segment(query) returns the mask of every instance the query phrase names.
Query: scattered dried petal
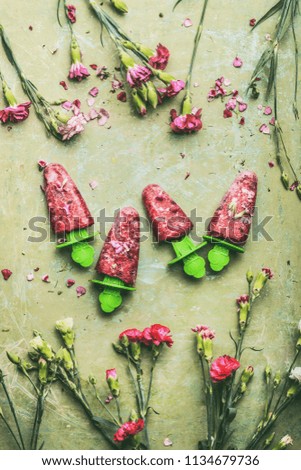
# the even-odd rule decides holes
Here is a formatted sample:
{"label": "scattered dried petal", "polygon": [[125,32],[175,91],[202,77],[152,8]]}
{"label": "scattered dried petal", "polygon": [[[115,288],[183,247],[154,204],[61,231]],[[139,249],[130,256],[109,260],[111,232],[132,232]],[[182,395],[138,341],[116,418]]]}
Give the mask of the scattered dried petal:
{"label": "scattered dried petal", "polygon": [[49,276],[50,275],[47,274],[43,275],[41,279],[42,279],[43,282],[48,283],[50,282],[49,277]]}
{"label": "scattered dried petal", "polygon": [[38,163],[39,170],[41,171],[46,167],[48,163],[47,162],[43,160],[39,160]]}
{"label": "scattered dried petal", "polygon": [[91,182],[90,180],[89,185],[93,191],[98,185],[98,182],[94,180],[92,181]]}
{"label": "scattered dried petal", "polygon": [[269,33],[265,35],[265,39],[268,41],[272,41],[272,38],[270,34]]}
{"label": "scattered dried petal", "polygon": [[127,97],[126,92],[122,91],[121,92],[117,94],[117,100],[122,101],[120,102],[125,102],[127,101]]}
{"label": "scattered dried petal", "polygon": [[245,125],[245,118],[243,117],[242,116],[239,122],[240,123],[238,124],[242,126]]}
{"label": "scattered dried petal", "polygon": [[63,109],[70,110],[72,109],[73,105],[74,104],[69,101],[64,101],[66,102],[62,103],[62,105],[61,105]]}
{"label": "scattered dried petal", "polygon": [[88,106],[93,106],[95,102],[95,98],[91,97],[93,98],[88,98],[87,101]]}
{"label": "scattered dried petal", "polygon": [[239,103],[239,106],[238,107],[240,112],[244,112],[247,108],[247,104],[245,103]]}
{"label": "scattered dried petal", "polygon": [[93,70],[97,70],[98,66],[95,64],[91,64],[89,65],[91,69],[92,67]]}
{"label": "scattered dried petal", "polygon": [[33,280],[34,278],[34,277],[33,273],[29,273],[27,276],[27,279],[29,282]]}
{"label": "scattered dried petal", "polygon": [[268,115],[272,114],[272,110],[270,106],[266,106],[263,112],[263,114]]}
{"label": "scattered dried petal", "polygon": [[198,82],[194,82],[193,85],[193,87],[199,87],[200,86]]}
{"label": "scattered dried petal", "polygon": [[236,68],[240,68],[243,64],[242,59],[237,56],[236,56],[234,60],[233,61],[233,66]]}
{"label": "scattered dried petal", "polygon": [[163,444],[165,447],[168,447],[173,445],[173,443],[168,437],[164,439]]}
{"label": "scattered dried petal", "polygon": [[275,162],[273,161],[269,161],[268,164],[270,168],[273,168],[275,166]]}
{"label": "scattered dried petal", "polygon": [[59,84],[65,89],[63,90],[68,90],[68,86],[66,82],[62,80],[62,81],[59,82]]}
{"label": "scattered dried petal", "polygon": [[30,24],[28,29],[31,31],[33,30],[33,26],[31,25]]}
{"label": "scattered dried petal", "polygon": [[259,131],[263,133],[264,134],[270,134],[270,130],[268,126],[269,125],[263,124],[262,124],[259,129]]}
{"label": "scattered dried petal", "polygon": [[78,298],[86,294],[86,289],[82,286],[78,286],[76,289],[77,296]]}
{"label": "scattered dried petal", "polygon": [[12,274],[12,271],[8,270],[10,269],[4,268],[6,269],[2,269],[1,272],[3,277],[5,281],[9,279],[9,278]]}
{"label": "scattered dried petal", "polygon": [[69,289],[71,287],[75,284],[75,280],[71,279],[67,279],[66,284],[66,285]]}
{"label": "scattered dried petal", "polygon": [[258,110],[262,110],[263,108],[263,107],[260,103],[257,107]]}
{"label": "scattered dried petal", "polygon": [[233,116],[231,115],[233,115],[231,110],[227,109],[225,109],[223,113],[223,117],[225,118],[229,118]]}
{"label": "scattered dried petal", "polygon": [[270,125],[275,126],[275,117],[272,117],[269,122]]}
{"label": "scattered dried petal", "polygon": [[256,20],[257,19],[253,18],[249,20],[249,25],[252,27],[254,27],[256,23]]}
{"label": "scattered dried petal", "polygon": [[101,127],[102,126],[106,123],[109,118],[109,114],[105,109],[101,108],[99,112],[100,118],[99,120],[98,118],[98,123]]}
{"label": "scattered dried petal", "polygon": [[98,116],[99,118],[99,112],[97,110],[93,108],[94,109],[91,109],[88,115],[90,120],[93,120],[97,118]]}
{"label": "scattered dried petal", "polygon": [[228,86],[232,83],[231,82],[230,80],[225,78],[223,84],[224,82],[224,86]]}
{"label": "scattered dried petal", "polygon": [[96,97],[97,96],[99,92],[99,88],[97,87],[93,87],[89,92],[89,93],[92,97]]}
{"label": "scattered dried petal", "polygon": [[182,23],[182,26],[187,27],[185,28],[191,27],[193,23],[192,22],[190,18],[186,18]]}
{"label": "scattered dried petal", "polygon": [[297,180],[296,182],[295,180],[289,188],[290,191],[294,191],[298,186],[299,185],[299,181]]}

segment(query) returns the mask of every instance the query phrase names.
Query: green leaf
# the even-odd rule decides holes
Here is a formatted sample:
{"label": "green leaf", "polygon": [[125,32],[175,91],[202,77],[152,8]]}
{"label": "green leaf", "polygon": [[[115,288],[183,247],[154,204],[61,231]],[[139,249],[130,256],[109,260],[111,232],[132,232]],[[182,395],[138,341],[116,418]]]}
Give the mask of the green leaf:
{"label": "green leaf", "polygon": [[100,430],[103,435],[107,440],[114,448],[118,448],[113,438],[114,435],[117,431],[119,429],[117,425],[114,423],[98,416],[93,416],[92,419],[94,423]]}
{"label": "green leaf", "polygon": [[275,14],[278,11],[282,8],[284,0],[281,0],[276,4],[269,10],[258,20],[254,26],[253,25],[252,31],[259,25]]}
{"label": "green leaf", "polygon": [[181,3],[182,0],[177,0],[173,7],[173,10],[171,11],[174,11],[178,4]]}

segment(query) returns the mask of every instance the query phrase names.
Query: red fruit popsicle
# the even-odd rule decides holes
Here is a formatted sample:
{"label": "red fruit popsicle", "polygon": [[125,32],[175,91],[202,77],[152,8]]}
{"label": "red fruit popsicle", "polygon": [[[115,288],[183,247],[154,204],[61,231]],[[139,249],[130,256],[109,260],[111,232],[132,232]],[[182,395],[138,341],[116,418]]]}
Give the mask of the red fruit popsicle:
{"label": "red fruit popsicle", "polygon": [[105,274],[104,281],[93,280],[93,282],[107,286],[99,297],[102,310],[106,312],[111,312],[121,305],[122,301],[120,290],[135,290],[134,286],[136,281],[138,266],[140,243],[140,220],[138,212],[133,207],[125,207],[118,211],[114,221],[113,225],[108,234],[103,247],[97,264],[96,269],[99,274]]}
{"label": "red fruit popsicle", "polygon": [[196,247],[188,236],[193,227],[193,223],[175,201],[157,184],[150,184],[144,188],[142,195],[143,202],[150,220],[155,237],[160,242],[162,241],[171,242],[177,256],[175,259],[168,263],[170,265],[182,260],[184,264],[184,269],[185,273],[194,277],[199,278],[205,274],[205,261],[194,252],[206,244],[206,242]]}
{"label": "red fruit popsicle", "polygon": [[215,248],[209,252],[208,257],[212,269],[219,272],[229,261],[229,249],[236,251],[245,252],[242,246],[246,243],[250,230],[252,217],[255,207],[257,191],[257,177],[255,173],[250,171],[244,171],[237,176],[228,191],[224,196],[219,206],[214,213],[207,229],[208,235],[203,238],[216,244]]}
{"label": "red fruit popsicle", "polygon": [[94,224],[93,218],[82,196],[74,182],[63,166],[56,163],[46,165],[44,172],[44,177],[45,185],[44,189],[50,216],[50,221],[53,231],[57,234],[61,234],[67,241],[58,245],[57,248],[60,248],[71,245],[72,247],[72,259],[76,262],[85,267],[90,266],[93,262],[94,249],[84,240],[91,238],[86,229],[90,226]]}

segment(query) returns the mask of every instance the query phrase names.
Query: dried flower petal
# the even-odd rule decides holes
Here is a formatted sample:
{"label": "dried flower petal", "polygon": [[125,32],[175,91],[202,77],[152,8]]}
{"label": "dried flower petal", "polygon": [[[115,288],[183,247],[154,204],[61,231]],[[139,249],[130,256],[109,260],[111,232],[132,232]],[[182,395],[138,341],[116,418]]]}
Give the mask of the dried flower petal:
{"label": "dried flower petal", "polygon": [[242,59],[237,56],[236,56],[234,60],[233,61],[233,66],[236,68],[240,68],[243,64]]}
{"label": "dried flower petal", "polygon": [[82,286],[78,286],[76,289],[77,296],[78,298],[86,294],[86,288],[85,288]]}
{"label": "dried flower petal", "polygon": [[12,271],[8,270],[10,269],[5,268],[1,270],[2,275],[5,281],[9,279],[9,278],[12,274]]}
{"label": "dried flower petal", "polygon": [[42,279],[43,282],[48,283],[50,282],[49,277],[49,276],[50,275],[47,274],[43,275],[41,279]]}
{"label": "dried flower petal", "polygon": [[242,116],[239,122],[240,123],[238,124],[242,126],[245,125],[245,118],[243,117]]}
{"label": "dried flower petal", "polygon": [[273,168],[275,166],[275,162],[273,161],[269,161],[268,164],[270,168]]}
{"label": "dried flower petal", "polygon": [[66,284],[66,285],[69,289],[71,287],[75,284],[75,280],[71,279],[67,279]]}
{"label": "dried flower petal", "polygon": [[105,109],[101,108],[99,112],[100,119],[99,117],[98,122],[98,123],[101,127],[102,126],[108,121],[110,115],[109,114]]}
{"label": "dried flower petal", "polygon": [[165,447],[168,447],[173,445],[173,443],[168,437],[164,439],[163,444]]}
{"label": "dried flower petal", "polygon": [[47,162],[43,160],[39,160],[38,163],[39,170],[41,171],[46,167],[48,163]]}
{"label": "dried flower petal", "polygon": [[265,39],[268,41],[272,41],[272,38],[270,34],[269,33],[265,35]]}
{"label": "dried flower petal", "polygon": [[266,106],[263,112],[263,114],[268,115],[272,114],[272,110],[270,106]]}
{"label": "dried flower petal", "polygon": [[125,102],[127,101],[127,97],[126,92],[122,91],[121,92],[117,94],[117,100],[122,101],[120,102]]}
{"label": "dried flower petal", "polygon": [[73,105],[73,103],[69,101],[65,101],[65,102],[61,104],[63,105],[61,105],[63,109],[70,110],[72,109]]}
{"label": "dried flower petal", "polygon": [[29,273],[27,276],[27,279],[29,282],[33,280],[34,278],[34,277],[33,273]]}
{"label": "dried flower petal", "polygon": [[225,78],[224,81],[224,86],[228,86],[231,85],[231,81],[230,80]]}
{"label": "dried flower petal", "polygon": [[88,98],[87,101],[88,106],[93,106],[95,102],[95,98],[91,97],[93,98]]}
{"label": "dried flower petal", "polygon": [[252,27],[254,27],[256,23],[256,20],[257,19],[253,18],[249,20],[249,25]]}
{"label": "dried flower petal", "polygon": [[182,23],[182,26],[187,27],[185,28],[191,27],[193,23],[192,22],[190,18],[186,18]]}
{"label": "dried flower petal", "polygon": [[91,69],[92,67],[93,70],[97,70],[98,66],[95,64],[91,64],[89,65]]}
{"label": "dried flower petal", "polygon": [[99,92],[99,88],[97,87],[93,87],[89,92],[89,93],[92,97],[96,97],[97,96]]}
{"label": "dried flower petal", "polygon": [[76,7],[73,5],[66,5],[66,13],[68,18],[72,24],[76,22]]}
{"label": "dried flower petal", "polygon": [[239,103],[239,104],[238,108],[240,112],[244,112],[247,108],[249,106],[245,103]]}
{"label": "dried flower petal", "polygon": [[63,90],[68,90],[68,86],[66,82],[62,80],[62,81],[59,82],[59,84],[65,89]]}
{"label": "dried flower petal", "polygon": [[270,121],[269,122],[270,125],[275,126],[275,117],[272,117]]}
{"label": "dried flower petal", "polygon": [[98,182],[94,180],[92,181],[91,182],[90,180],[89,185],[93,191],[98,185]]}
{"label": "dried flower petal", "polygon": [[259,131],[263,133],[264,134],[270,134],[270,130],[268,126],[269,125],[263,124],[262,124],[259,129]]}
{"label": "dried flower petal", "polygon": [[233,116],[231,115],[233,115],[231,110],[225,109],[223,113],[223,117],[225,118],[229,118]]}

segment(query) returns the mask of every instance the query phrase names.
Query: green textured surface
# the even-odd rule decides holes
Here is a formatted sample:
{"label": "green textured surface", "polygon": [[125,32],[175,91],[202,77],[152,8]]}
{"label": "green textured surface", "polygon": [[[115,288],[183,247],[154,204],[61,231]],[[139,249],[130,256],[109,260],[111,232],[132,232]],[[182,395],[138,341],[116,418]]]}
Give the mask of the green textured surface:
{"label": "green textured surface", "polygon": [[[173,442],[173,449],[196,449],[198,440],[205,437],[205,406],[201,391],[201,374],[191,327],[204,323],[216,331],[215,355],[234,354],[229,332],[236,327],[236,298],[246,292],[245,273],[250,266],[255,272],[263,266],[270,266],[276,274],[256,305],[246,343],[264,350],[257,353],[246,350],[243,363],[256,366],[250,392],[240,405],[232,438],[240,448],[254,428],[263,404],[262,370],[268,362],[274,370],[283,369],[292,357],[297,323],[300,319],[300,201],[289,191],[285,192],[280,184],[278,167],[269,168],[268,161],[274,159],[273,140],[257,131],[264,120],[257,110],[257,104],[265,104],[262,97],[248,105],[245,127],[239,127],[237,118],[223,119],[221,102],[208,103],[206,96],[215,79],[224,74],[242,94],[265,43],[265,34],[273,32],[274,18],[250,34],[249,18],[260,17],[274,1],[246,2],[212,0],[209,5],[193,79],[199,86],[193,87],[193,104],[203,108],[204,129],[197,135],[177,136],[171,134],[168,125],[170,107],[179,109],[181,96],[153,111],[144,119],[137,117],[127,103],[120,103],[110,91],[117,61],[112,43],[104,33],[104,49],[99,42],[100,26],[83,0],[73,0],[78,8],[78,21],[74,28],[82,50],[84,64],[106,65],[112,75],[107,81],[100,81],[91,70],[91,77],[79,84],[68,81],[70,35],[67,27],[60,29],[56,19],[56,2],[1,0],[0,17],[24,71],[49,100],[81,98],[83,110],[88,111],[88,92],[94,85],[101,89],[94,106],[109,110],[110,118],[103,128],[94,121],[88,124],[83,135],[66,144],[47,137],[32,108],[29,120],[8,130],[8,126],[0,126],[1,155],[0,212],[2,222],[0,268],[10,268],[13,274],[7,282],[0,278],[1,323],[0,330],[0,365],[20,409],[24,426],[30,427],[33,413],[33,396],[27,384],[7,361],[5,350],[22,353],[28,349],[33,329],[41,331],[57,350],[59,342],[54,329],[55,321],[70,316],[74,318],[76,333],[76,351],[83,380],[92,373],[97,377],[101,396],[106,397],[105,370],[116,366],[122,390],[121,405],[130,411],[135,401],[124,362],[110,347],[121,331],[131,327],[142,328],[158,322],[170,327],[174,340],[173,348],[165,350],[160,358],[154,379],[152,405],[160,415],[152,414],[149,422],[150,440],[152,449],[165,449],[163,442],[167,435]],[[40,190],[42,176],[36,168],[39,159],[63,164],[79,188],[95,218],[103,207],[110,218],[119,207],[132,205],[145,217],[140,195],[146,184],[159,183],[188,213],[195,208],[202,221],[195,224],[193,235],[201,237],[205,230],[205,222],[213,213],[238,171],[248,169],[256,171],[259,178],[257,205],[259,222],[270,215],[271,219],[265,227],[271,239],[256,238],[256,230],[246,245],[245,255],[232,253],[230,265],[220,274],[208,273],[201,282],[185,277],[181,264],[167,269],[171,247],[154,244],[150,236],[142,243],[136,293],[124,296],[123,306],[112,315],[101,314],[98,304],[98,290],[88,281],[95,276],[94,266],[85,270],[72,263],[68,250],[56,250],[47,225],[48,237],[44,242],[28,242],[29,236],[37,236],[29,227],[30,218],[47,216],[44,194]],[[116,17],[133,38],[154,48],[160,42],[170,48],[171,56],[168,71],[181,79],[185,78],[201,3],[197,0],[184,0],[172,14],[173,1],[140,2],[128,0],[129,15]],[[47,449],[105,449],[109,446],[88,423],[81,409],[55,384],[48,400],[41,435]],[[280,95],[280,113],[289,151],[297,166],[300,153],[300,124],[293,120],[290,106],[284,91]],[[279,438],[288,432],[294,437],[294,449],[301,449],[300,400],[280,422],[276,432]],[[291,49],[281,52],[279,85],[288,90],[293,72]],[[0,66],[17,97],[26,101],[14,71],[0,49]],[[11,441],[0,423],[0,449],[12,448]],[[237,53],[245,62],[241,69],[233,69],[232,62]],[[93,244],[96,262],[104,241],[99,238]],[[87,294],[77,299],[75,288],[79,285],[87,287]],[[195,23],[188,29],[180,25],[187,16]],[[28,282],[25,276],[38,267],[34,281]],[[67,92],[58,84],[65,79],[70,87]],[[76,285],[68,289],[65,282],[74,277]],[[50,283],[41,282],[41,275],[49,274]],[[91,179],[99,183],[93,192],[89,185]],[[112,12],[107,1],[103,7]],[[112,221],[104,227],[107,234]]]}

